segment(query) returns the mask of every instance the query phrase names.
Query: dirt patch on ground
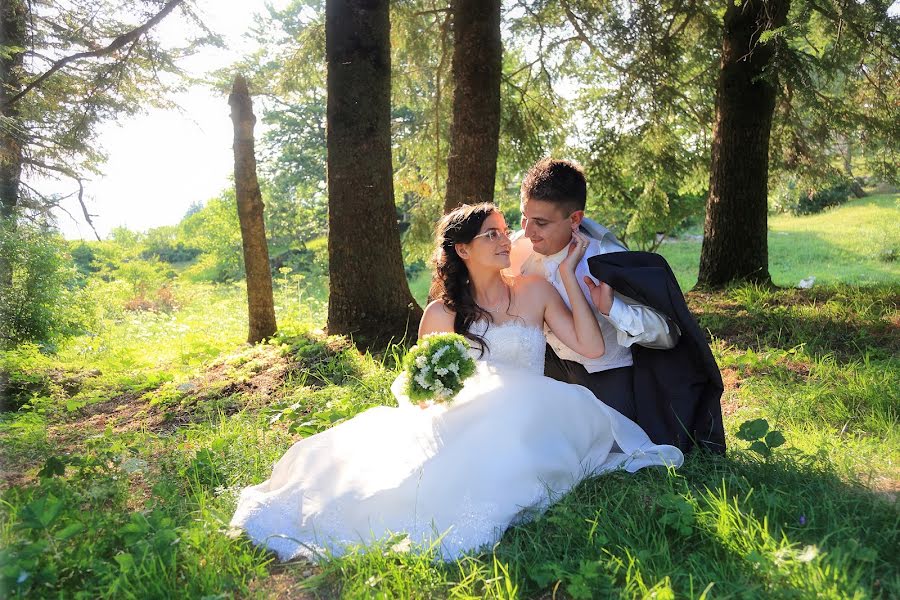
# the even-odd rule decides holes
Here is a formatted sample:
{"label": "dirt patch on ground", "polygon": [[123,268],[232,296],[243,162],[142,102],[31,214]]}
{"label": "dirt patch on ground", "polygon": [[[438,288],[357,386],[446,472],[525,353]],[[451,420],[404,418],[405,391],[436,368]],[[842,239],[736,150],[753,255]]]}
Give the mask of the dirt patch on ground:
{"label": "dirt patch on ground", "polygon": [[318,597],[312,593],[301,588],[303,581],[320,572],[319,568],[309,563],[301,562],[282,564],[277,563],[270,567],[271,572],[268,577],[261,579],[255,579],[250,582],[247,597],[252,598],[261,598],[281,600],[311,600]]}
{"label": "dirt patch on ground", "polygon": [[790,360],[780,360],[778,364],[782,366],[799,379],[808,379],[811,371],[810,365],[802,362]]}
{"label": "dirt patch on ground", "polygon": [[10,488],[15,487],[22,488],[27,487],[35,483],[37,480],[36,474],[33,472],[36,465],[22,465],[20,469],[14,470],[9,470],[7,460],[2,460],[2,477],[0,477],[0,492]]}
{"label": "dirt patch on ground", "polygon": [[721,405],[723,417],[728,417],[735,413],[740,407],[737,396],[736,391],[740,386],[743,379],[740,373],[737,369],[730,367],[725,367],[721,372],[724,387],[724,391],[720,401]]}
{"label": "dirt patch on ground", "polygon": [[229,415],[241,410],[262,408],[283,394],[286,382],[309,387],[320,387],[329,383],[329,370],[350,345],[340,338],[323,338],[303,338],[292,344],[263,344],[245,347],[221,357],[193,378],[180,384],[168,382],[153,390],[138,393],[128,392],[83,406],[65,423],[54,428],[97,431],[109,428],[116,432],[150,431],[163,432],[219,414]]}
{"label": "dirt patch on ground", "polygon": [[881,476],[876,478],[869,483],[869,487],[878,495],[884,498],[890,502],[896,504],[900,493],[900,479]]}

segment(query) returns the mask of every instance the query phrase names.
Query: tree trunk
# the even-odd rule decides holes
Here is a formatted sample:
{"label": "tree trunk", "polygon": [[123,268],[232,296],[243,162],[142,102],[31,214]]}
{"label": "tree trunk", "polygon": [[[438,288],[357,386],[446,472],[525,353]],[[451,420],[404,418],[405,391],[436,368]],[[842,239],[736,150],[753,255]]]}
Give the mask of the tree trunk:
{"label": "tree trunk", "polygon": [[867,196],[859,181],[854,175],[852,165],[852,149],[853,147],[852,134],[844,135],[845,145],[845,151],[843,154],[843,158],[845,174],[850,181],[851,191],[857,199]]}
{"label": "tree trunk", "polygon": [[415,337],[422,312],[410,293],[404,270],[394,197],[390,129],[390,28],[388,0],[326,0],[327,130],[329,217],[328,247],[330,283],[328,317],[329,333],[354,335],[357,343],[364,345],[381,343],[391,338]]}
{"label": "tree trunk", "polygon": [[725,15],[721,65],[717,88],[716,117],[713,133],[711,175],[698,282],[700,287],[721,287],[738,280],[769,283],[767,237],[767,195],[769,142],[777,89],[777,82],[771,65],[777,39],[760,44],[759,35],[784,25],[790,0],[746,0],[742,3],[728,2]]}
{"label": "tree trunk", "polygon": [[[20,90],[20,72],[24,55],[19,51],[10,55],[0,54],[0,140],[0,221],[3,227],[16,228],[15,211],[19,198],[19,185],[22,167],[22,143],[19,131],[19,110],[8,101]],[[27,6],[24,0],[0,0],[0,46],[24,48],[26,44],[26,18]],[[0,256],[0,286],[7,290],[12,282],[12,269],[8,260]]]}
{"label": "tree trunk", "polygon": [[453,116],[448,164],[448,175],[444,209],[447,213],[461,204],[493,201],[499,141],[500,115],[500,87],[502,67],[502,48],[500,28],[500,0],[453,0],[451,9],[453,14],[454,46],[452,69],[454,81]]}
{"label": "tree trunk", "polygon": [[264,207],[257,178],[253,131],[256,119],[252,111],[252,104],[246,81],[238,74],[235,78],[229,100],[234,130],[234,172],[237,207],[241,229],[248,299],[249,327],[248,343],[256,343],[272,336],[277,330],[274,308],[273,289],[263,215]]}

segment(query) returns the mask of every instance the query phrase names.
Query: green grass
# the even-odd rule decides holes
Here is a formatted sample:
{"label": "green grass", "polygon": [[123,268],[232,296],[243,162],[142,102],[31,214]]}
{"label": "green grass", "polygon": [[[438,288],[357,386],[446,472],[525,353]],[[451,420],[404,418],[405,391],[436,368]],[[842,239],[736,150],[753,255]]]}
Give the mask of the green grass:
{"label": "green grass", "polygon": [[[897,283],[900,279],[900,203],[900,194],[881,194],[858,199],[819,214],[799,217],[784,214],[769,217],[769,268],[774,284],[791,288],[810,276],[816,277],[816,285],[829,284],[848,284],[865,285],[881,283]],[[663,244],[659,252],[669,261],[683,289],[690,289],[696,283],[701,242],[677,240]]]}
{"label": "green grass", "polygon": [[[0,498],[0,594],[7,597],[160,598],[180,597],[587,598],[900,598],[900,467],[900,282],[884,275],[894,264],[859,260],[859,273],[874,273],[879,285],[858,285],[851,258],[872,244],[823,241],[841,211],[874,211],[869,226],[885,223],[894,199],[866,199],[816,217],[773,219],[773,231],[787,231],[791,223],[813,222],[820,236],[790,231],[784,236],[848,262],[834,273],[851,281],[783,291],[744,285],[716,293],[690,292],[687,300],[709,337],[727,387],[722,400],[729,445],[726,457],[692,455],[676,473],[653,468],[633,475],[615,473],[586,481],[535,521],[510,529],[494,549],[454,563],[435,562],[433,554],[397,552],[388,539],[382,551],[357,552],[314,566],[301,562],[283,564],[226,530],[240,489],[268,477],[272,464],[295,440],[319,432],[374,405],[393,403],[389,388],[404,350],[394,347],[379,355],[361,354],[343,339],[324,336],[324,282],[287,274],[275,278],[281,333],[269,344],[247,347],[243,287],[184,284],[175,290],[181,306],[170,314],[111,312],[96,332],[72,340],[51,357],[30,346],[0,355],[0,367],[17,410],[0,415],[0,457],[4,477]],[[787,443],[763,457],[737,436],[741,423],[762,418],[784,435]],[[795,253],[787,260],[782,246],[772,245],[773,271],[788,263],[807,276]],[[868,229],[852,234],[872,241],[880,235]],[[663,249],[691,246],[679,241]]]}

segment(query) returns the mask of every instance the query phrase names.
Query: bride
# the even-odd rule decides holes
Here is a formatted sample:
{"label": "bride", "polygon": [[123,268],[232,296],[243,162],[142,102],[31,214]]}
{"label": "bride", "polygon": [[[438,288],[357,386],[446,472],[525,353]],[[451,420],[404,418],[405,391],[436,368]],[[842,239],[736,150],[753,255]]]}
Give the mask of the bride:
{"label": "bride", "polygon": [[501,272],[509,266],[510,240],[503,216],[492,203],[460,207],[444,217],[438,225],[435,273],[431,291],[432,303],[426,308],[419,331],[420,337],[431,332],[459,332],[469,340],[479,367],[452,402],[419,408],[403,396],[400,379],[392,386],[400,407],[375,407],[326,431],[295,443],[276,464],[269,480],[242,490],[231,524],[285,560],[301,555],[314,560],[326,554],[340,555],[348,545],[366,544],[404,533],[414,545],[435,545],[444,559],[451,559],[497,542],[506,528],[539,512],[585,477],[620,468],[631,472],[648,465],[680,466],[684,457],[676,447],[654,445],[637,425],[597,399],[588,389],[543,377],[546,323],[566,345],[592,358],[603,354],[603,337],[588,302],[579,288],[574,271],[587,243],[577,231],[559,273],[572,301],[571,313],[555,289],[542,278],[508,278]]}

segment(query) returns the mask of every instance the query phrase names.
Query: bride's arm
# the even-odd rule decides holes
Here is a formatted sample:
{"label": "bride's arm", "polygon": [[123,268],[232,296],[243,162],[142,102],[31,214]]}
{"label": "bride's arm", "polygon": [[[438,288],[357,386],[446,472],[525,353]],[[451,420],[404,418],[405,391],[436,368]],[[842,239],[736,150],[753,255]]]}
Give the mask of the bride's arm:
{"label": "bride's arm", "polygon": [[441,301],[435,300],[428,305],[425,310],[419,327],[418,336],[421,339],[424,335],[437,332],[454,332],[454,327],[455,313],[448,310]]}
{"label": "bride's arm", "polygon": [[600,358],[605,352],[605,345],[597,319],[578,283],[575,268],[584,252],[584,247],[578,245],[583,241],[580,235],[576,234],[567,257],[560,266],[558,274],[566,290],[571,306],[571,312],[557,291],[548,282],[547,301],[544,312],[544,319],[552,332],[567,346],[576,352],[588,358]]}

